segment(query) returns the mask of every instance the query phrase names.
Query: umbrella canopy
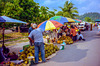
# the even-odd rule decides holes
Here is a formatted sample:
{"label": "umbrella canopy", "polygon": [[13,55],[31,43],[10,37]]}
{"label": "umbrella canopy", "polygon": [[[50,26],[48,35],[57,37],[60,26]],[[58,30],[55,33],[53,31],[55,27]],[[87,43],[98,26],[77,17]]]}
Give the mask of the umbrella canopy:
{"label": "umbrella canopy", "polygon": [[75,20],[82,22],[82,20],[76,19]]}
{"label": "umbrella canopy", "polygon": [[19,20],[18,20],[10,18],[6,16],[0,16],[0,23],[4,23],[3,26],[3,47],[4,45],[4,29],[5,31],[4,27],[6,22],[15,23],[25,23],[25,24],[27,23]]}
{"label": "umbrella canopy", "polygon": [[52,17],[48,20],[53,20],[57,21],[62,24],[64,24],[66,22],[75,22],[73,19],[61,16],[55,16],[53,17]]}
{"label": "umbrella canopy", "polygon": [[27,23],[19,20],[18,20],[10,18],[6,16],[0,16],[0,22],[4,22],[17,23]]}
{"label": "umbrella canopy", "polygon": [[75,22],[75,20],[71,18],[66,17],[69,23],[70,22]]}
{"label": "umbrella canopy", "polygon": [[48,21],[45,21],[39,24],[38,27],[39,29],[40,27],[43,31],[55,29],[64,25],[56,21],[50,20],[46,20]]}
{"label": "umbrella canopy", "polygon": [[100,19],[96,19],[95,22],[100,22]]}
{"label": "umbrella canopy", "polygon": [[74,19],[72,19],[76,22],[74,23],[80,23],[80,21],[78,21]]}

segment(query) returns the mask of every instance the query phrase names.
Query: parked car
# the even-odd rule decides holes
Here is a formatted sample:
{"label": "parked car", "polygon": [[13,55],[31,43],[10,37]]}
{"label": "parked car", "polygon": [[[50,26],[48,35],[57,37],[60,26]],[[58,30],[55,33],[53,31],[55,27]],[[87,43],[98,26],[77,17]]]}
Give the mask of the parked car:
{"label": "parked car", "polygon": [[[28,32],[28,29],[30,29],[26,26],[22,25],[21,27],[20,25],[20,32]],[[16,28],[16,32],[18,32],[18,25]]]}
{"label": "parked car", "polygon": [[28,32],[28,30],[29,28],[25,26],[21,26],[23,27],[20,27],[20,32]]}
{"label": "parked car", "polygon": [[81,24],[78,26],[79,30],[86,30],[85,24]]}

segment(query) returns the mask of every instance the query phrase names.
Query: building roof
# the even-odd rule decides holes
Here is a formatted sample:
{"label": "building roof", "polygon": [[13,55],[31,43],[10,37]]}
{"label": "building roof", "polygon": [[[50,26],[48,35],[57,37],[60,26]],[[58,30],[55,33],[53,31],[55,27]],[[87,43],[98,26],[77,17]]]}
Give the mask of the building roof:
{"label": "building roof", "polygon": [[96,19],[95,22],[100,22],[100,19]]}

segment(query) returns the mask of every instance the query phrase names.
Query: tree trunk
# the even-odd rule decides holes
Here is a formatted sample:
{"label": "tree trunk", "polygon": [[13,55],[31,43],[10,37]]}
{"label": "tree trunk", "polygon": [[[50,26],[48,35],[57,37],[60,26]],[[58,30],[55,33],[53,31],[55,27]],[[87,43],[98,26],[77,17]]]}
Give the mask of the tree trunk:
{"label": "tree trunk", "polygon": [[18,32],[20,32],[20,26],[18,26]]}

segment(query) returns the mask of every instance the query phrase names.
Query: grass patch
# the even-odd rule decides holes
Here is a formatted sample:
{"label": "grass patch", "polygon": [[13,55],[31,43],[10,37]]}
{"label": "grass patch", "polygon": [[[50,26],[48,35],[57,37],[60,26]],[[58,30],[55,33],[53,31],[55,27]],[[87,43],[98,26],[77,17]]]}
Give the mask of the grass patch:
{"label": "grass patch", "polygon": [[[16,32],[12,33],[6,34],[4,36],[5,41],[7,39],[19,38],[20,37],[28,36],[28,33],[25,33]],[[4,39],[3,38],[2,34],[0,34],[0,40]]]}
{"label": "grass patch", "polygon": [[[3,44],[6,46],[12,46],[17,44]],[[2,47],[2,44],[0,44],[0,47]]]}
{"label": "grass patch", "polygon": [[[8,43],[3,44],[6,46],[12,46],[18,44],[16,43],[28,42],[29,41],[28,38],[18,38],[20,39],[15,39],[8,41]],[[0,47],[2,47],[2,44],[0,44]]]}

